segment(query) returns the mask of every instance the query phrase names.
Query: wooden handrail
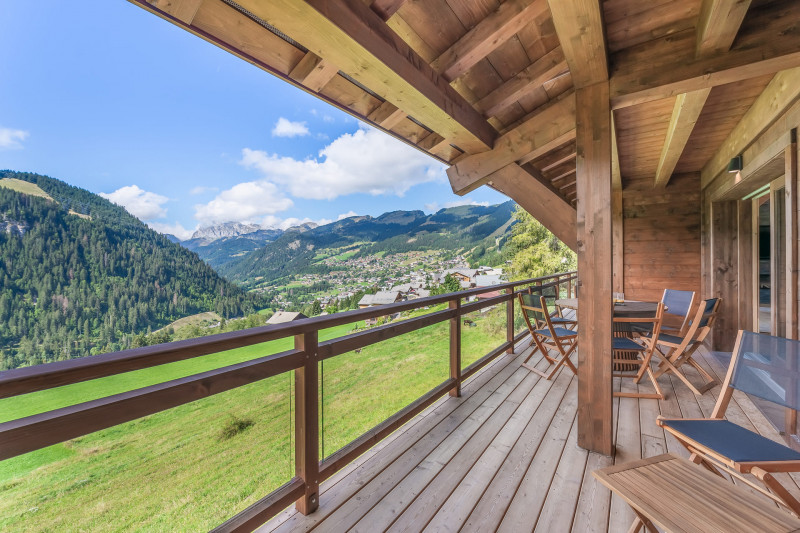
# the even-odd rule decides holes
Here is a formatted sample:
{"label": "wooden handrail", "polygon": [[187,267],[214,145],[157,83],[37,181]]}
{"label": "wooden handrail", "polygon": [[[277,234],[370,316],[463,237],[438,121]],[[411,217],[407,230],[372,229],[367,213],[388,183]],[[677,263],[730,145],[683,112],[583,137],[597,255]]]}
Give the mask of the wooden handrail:
{"label": "wooden handrail", "polygon": [[[245,330],[218,334],[197,338],[50,363],[0,372],[0,399],[160,365],[270,341],[337,326],[447,302],[452,300],[537,282],[547,279],[559,279],[563,274],[502,284],[413,300],[299,320],[283,324],[256,327]],[[537,285],[537,289],[559,285],[555,282]]]}
{"label": "wooden handrail", "polygon": [[[460,384],[504,352],[510,352],[523,335],[514,333],[514,304],[517,287],[526,285],[537,292],[553,286],[557,296],[565,282],[570,293],[577,273],[569,272],[452,293],[252,329],[0,372],[0,399],[201,356],[221,351],[294,336],[296,348],[288,351],[0,424],[0,460],[38,449],[293,370],[295,374],[295,453],[296,475],[294,479],[218,527],[218,531],[248,531],[272,517],[290,502],[296,501],[299,512],[312,513],[318,506],[319,484],[445,394],[460,395]],[[321,463],[319,456],[319,405],[317,369],[320,361],[448,320],[450,324],[450,378],[338,451]],[[507,341],[465,369],[461,369],[461,316],[506,302]],[[434,305],[448,303],[450,308],[319,343],[318,332],[322,329]],[[461,304],[464,298],[495,291],[506,291],[501,295],[476,302]]]}

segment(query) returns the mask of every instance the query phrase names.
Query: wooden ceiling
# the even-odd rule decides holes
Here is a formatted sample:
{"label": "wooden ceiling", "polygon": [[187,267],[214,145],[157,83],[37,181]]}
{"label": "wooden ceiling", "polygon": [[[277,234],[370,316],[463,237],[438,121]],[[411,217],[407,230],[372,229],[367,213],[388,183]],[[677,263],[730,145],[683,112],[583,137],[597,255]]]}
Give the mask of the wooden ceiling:
{"label": "wooden ceiling", "polygon": [[[703,171],[704,186],[720,172],[731,134],[759,98],[770,114],[800,94],[800,87],[774,87],[777,72],[800,66],[800,1],[785,0],[441,0],[129,0],[413,145],[450,166],[448,172],[454,191],[462,195],[485,183],[507,193],[529,210],[574,209],[576,202],[576,88],[607,79],[616,134],[617,185],[652,178],[654,188],[668,187],[672,175]],[[548,226],[565,221],[558,217],[545,222]]]}

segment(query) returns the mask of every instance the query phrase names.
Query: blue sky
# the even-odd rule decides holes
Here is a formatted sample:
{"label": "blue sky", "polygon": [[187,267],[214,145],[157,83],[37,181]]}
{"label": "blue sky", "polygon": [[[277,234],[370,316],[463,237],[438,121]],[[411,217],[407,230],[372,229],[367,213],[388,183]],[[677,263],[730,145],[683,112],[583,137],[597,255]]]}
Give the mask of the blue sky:
{"label": "blue sky", "polygon": [[344,113],[124,0],[40,0],[32,1],[0,0],[0,168],[42,173],[109,197],[155,228],[187,237],[196,226],[227,221],[245,221],[283,228],[300,220],[329,221],[348,214],[373,215],[396,209],[421,209],[428,212],[459,203],[498,203],[508,199],[485,186],[464,198],[453,195],[441,164],[377,130],[366,127]]}

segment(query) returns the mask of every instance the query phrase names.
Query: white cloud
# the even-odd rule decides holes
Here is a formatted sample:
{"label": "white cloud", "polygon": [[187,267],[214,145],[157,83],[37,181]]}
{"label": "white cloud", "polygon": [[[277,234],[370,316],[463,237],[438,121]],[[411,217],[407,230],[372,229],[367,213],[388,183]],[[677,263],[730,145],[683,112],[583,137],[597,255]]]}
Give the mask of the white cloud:
{"label": "white cloud", "polygon": [[323,218],[315,220],[307,217],[302,219],[294,217],[283,219],[273,216],[267,216],[261,221],[261,225],[266,228],[276,228],[285,230],[291,227],[296,226],[310,222],[316,223],[319,226],[330,224],[332,220]]}
{"label": "white cloud", "polygon": [[136,185],[132,185],[123,187],[111,193],[100,193],[100,195],[116,204],[123,206],[131,214],[144,221],[162,218],[166,217],[167,211],[163,206],[168,200],[167,197],[141,189]]}
{"label": "white cloud", "polygon": [[294,205],[292,200],[288,198],[272,183],[261,181],[240,183],[231,188],[220,193],[210,202],[206,204],[199,204],[195,206],[195,218],[204,225],[234,221],[238,222],[253,221],[265,215],[272,215],[290,208]]}
{"label": "white cloud", "polygon": [[189,195],[198,195],[203,194],[207,192],[215,192],[220,189],[216,187],[200,186],[196,186],[189,191]]}
{"label": "white cloud", "polygon": [[339,214],[336,221],[341,220],[348,218],[357,216],[359,215],[355,212],[351,210],[346,213]]}
{"label": "white cloud", "polygon": [[156,231],[163,234],[171,234],[182,240],[189,239],[196,230],[198,228],[190,229],[186,229],[178,222],[170,224],[155,222],[148,222],[148,226],[149,226]]}
{"label": "white cloud", "polygon": [[431,213],[437,212],[440,208],[451,208],[465,205],[484,206],[488,206],[490,202],[478,202],[470,198],[464,197],[445,203],[441,205],[437,202],[428,203],[424,205],[425,210]]}
{"label": "white cloud", "polygon": [[246,167],[259,170],[267,182],[281,185],[293,196],[310,199],[334,199],[340,196],[356,193],[403,196],[412,186],[444,178],[444,166],[426,155],[377,130],[370,128],[362,128],[352,134],[344,134],[321,150],[317,159],[298,160],[247,148],[243,149],[240,163]]}
{"label": "white cloud", "polygon": [[283,117],[280,117],[272,131],[272,136],[281,137],[289,137],[289,138],[308,135],[309,131],[305,122],[293,122]]}
{"label": "white cloud", "polygon": [[22,149],[24,145],[21,143],[29,137],[29,132],[24,130],[15,129],[0,127],[0,149]]}

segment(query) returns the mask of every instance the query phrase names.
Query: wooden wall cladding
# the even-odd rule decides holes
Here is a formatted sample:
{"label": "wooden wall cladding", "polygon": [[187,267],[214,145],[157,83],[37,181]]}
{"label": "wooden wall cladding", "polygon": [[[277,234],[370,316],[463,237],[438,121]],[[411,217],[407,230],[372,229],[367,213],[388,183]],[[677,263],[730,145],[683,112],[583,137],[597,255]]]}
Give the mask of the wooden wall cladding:
{"label": "wooden wall cladding", "polygon": [[625,297],[629,299],[656,301],[660,299],[665,288],[697,291],[699,296],[701,281],[701,256],[700,252],[701,222],[700,181],[699,173],[673,176],[663,194],[654,194],[652,177],[626,181],[623,191],[623,260]]}

